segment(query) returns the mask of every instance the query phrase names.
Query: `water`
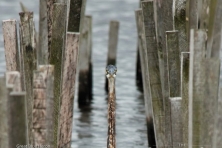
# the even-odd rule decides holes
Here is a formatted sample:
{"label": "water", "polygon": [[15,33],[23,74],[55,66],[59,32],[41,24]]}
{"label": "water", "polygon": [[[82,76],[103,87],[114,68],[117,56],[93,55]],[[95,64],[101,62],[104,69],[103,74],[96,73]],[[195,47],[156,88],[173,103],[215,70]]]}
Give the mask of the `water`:
{"label": "water", "polygon": [[[92,15],[93,19],[93,83],[93,101],[91,105],[87,110],[79,110],[76,102],[77,98],[75,98],[74,109],[74,115],[72,139],[72,148],[77,148],[106,147],[107,131],[107,96],[104,90],[106,61],[107,55],[109,20],[116,20],[120,21],[119,39],[117,57],[117,62],[116,93],[117,98],[116,103],[116,128],[117,136],[116,134],[117,147],[123,148],[127,147],[130,148],[147,148],[146,124],[145,119],[145,112],[144,108],[143,95],[137,90],[135,82],[136,51],[137,39],[135,19],[134,10],[138,9],[139,0],[88,0],[86,8],[86,14]],[[0,20],[14,18],[19,20],[18,12],[20,12],[19,0],[1,0],[0,5]],[[30,10],[34,11],[34,18],[37,30],[38,30],[38,1],[21,0],[26,6]],[[2,32],[2,29],[0,29],[0,75],[2,75],[5,70],[5,63]],[[0,28],[3,26],[0,23]]]}

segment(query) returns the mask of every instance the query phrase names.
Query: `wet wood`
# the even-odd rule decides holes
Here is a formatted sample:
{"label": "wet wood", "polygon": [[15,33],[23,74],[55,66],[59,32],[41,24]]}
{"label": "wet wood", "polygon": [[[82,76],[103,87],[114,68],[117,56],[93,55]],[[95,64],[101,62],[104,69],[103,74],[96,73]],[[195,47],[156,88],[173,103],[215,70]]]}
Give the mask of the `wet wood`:
{"label": "wet wood", "polygon": [[3,20],[2,25],[3,29],[4,45],[5,51],[6,69],[8,71],[13,71],[20,70],[19,59],[18,41],[17,34],[17,24],[16,20]]}
{"label": "wet wood", "polygon": [[90,88],[92,83],[93,82],[88,80],[92,79],[90,77],[90,65],[91,61],[92,43],[92,19],[89,15],[84,18],[84,22],[81,34],[80,34],[79,53],[79,61],[78,65],[79,69],[79,77],[78,102],[79,106],[83,106],[87,105],[90,101],[91,97],[90,93],[92,88]]}
{"label": "wet wood", "polygon": [[22,44],[22,48],[21,48],[23,60],[22,63],[24,67],[23,66],[24,77],[23,81],[25,90],[26,92],[27,110],[28,124],[29,142],[33,141],[32,140],[31,130],[32,128],[32,114],[33,98],[33,94],[32,90],[33,86],[33,70],[37,69],[36,68],[36,62],[37,58],[36,53],[36,48],[35,29],[33,19],[33,12],[21,12],[20,14],[19,12],[21,23],[21,34],[22,40],[21,38]]}
{"label": "wet wood", "polygon": [[5,77],[0,77],[0,120],[1,118],[0,123],[0,146],[1,148],[8,147],[9,147],[9,143],[8,126],[8,107],[7,109],[8,94],[7,89],[5,83],[6,85],[6,81]]}
{"label": "wet wood", "polygon": [[205,95],[203,89],[205,85],[205,78],[204,74],[201,70],[201,65],[202,65],[201,61],[205,56],[205,48],[206,32],[203,30],[194,30],[192,29],[190,33],[190,55],[189,76],[189,113],[188,118],[189,122],[188,129],[188,143],[190,148],[194,145],[199,145],[200,143],[200,128],[201,116],[200,107],[202,106],[203,102],[203,98],[205,98]]}
{"label": "wet wood", "polygon": [[50,65],[41,65],[37,68],[39,70],[34,72],[33,81],[33,92],[34,96],[33,111],[33,120],[32,124],[33,124],[32,132],[33,136],[33,140],[32,144],[35,146],[42,145],[53,145],[53,133],[55,125],[54,126],[53,117],[54,104],[53,101],[54,101],[53,92],[54,71],[54,66]]}
{"label": "wet wood", "polygon": [[22,91],[21,86],[21,80],[20,73],[17,71],[8,71],[10,72],[6,72],[5,77],[6,75],[6,84],[5,84],[8,90],[7,110],[8,110],[6,114],[7,116],[8,121],[7,126],[8,126],[9,144],[9,148],[14,148],[19,142],[22,145],[28,144],[27,117],[27,113],[25,97],[26,92]]}
{"label": "wet wood", "polygon": [[38,58],[38,64],[40,65],[49,63],[48,62],[48,55],[49,57],[48,48],[48,31],[47,14],[47,1],[45,0],[40,0],[39,17],[39,43],[38,56],[37,54]]}
{"label": "wet wood", "polygon": [[[116,21],[112,20],[114,21],[110,21],[109,28],[109,37],[108,46],[108,50],[107,65],[112,64],[112,65],[116,65],[117,48],[118,42],[119,25],[119,23],[120,22]],[[108,81],[106,78],[105,89],[107,92],[108,90]]]}
{"label": "wet wood", "polygon": [[81,27],[83,24],[85,13],[86,0],[70,0],[70,5],[69,16],[68,27],[68,31],[73,32],[81,32]]}
{"label": "wet wood", "polygon": [[173,143],[172,147],[174,148],[178,148],[182,144],[183,138],[182,120],[181,112],[181,108],[182,104],[181,106],[182,98],[180,97],[172,97],[170,98],[171,108],[171,118],[172,134],[172,143]]}
{"label": "wet wood", "polygon": [[64,53],[63,75],[62,81],[61,98],[60,103],[61,107],[60,111],[59,132],[59,136],[58,147],[60,148],[67,147],[65,148],[70,148],[71,146],[71,139],[73,119],[74,97],[75,89],[76,75],[78,58],[79,42],[79,33],[74,33],[68,32],[67,34],[66,47]]}
{"label": "wet wood", "polygon": [[188,146],[188,92],[189,70],[189,52],[182,52],[181,55],[181,92],[182,100],[181,104],[182,104],[181,108],[181,112],[182,120],[183,126],[182,124],[183,129],[182,134],[183,132],[183,142],[181,142],[181,144],[185,144],[184,146],[187,148]]}
{"label": "wet wood", "polygon": [[169,96],[172,97],[177,97],[181,96],[181,92],[180,87],[181,84],[180,79],[181,78],[180,71],[180,55],[179,42],[178,31],[166,31],[166,40],[167,58],[169,74]]}
{"label": "wet wood", "polygon": [[154,117],[155,131],[156,143],[157,147],[163,147],[165,144],[165,138],[164,134],[165,128],[165,121],[164,123],[165,118],[163,104],[163,99],[161,87],[160,74],[160,68],[158,63],[159,61],[158,56],[158,52],[157,48],[155,31],[154,12],[154,2],[152,1],[143,1],[142,4],[143,16],[145,32],[146,40],[147,51],[148,65],[148,69],[150,84],[150,86],[153,110]]}
{"label": "wet wood", "polygon": [[144,97],[145,107],[147,122],[147,128],[148,144],[150,147],[156,145],[155,139],[153,117],[154,119],[153,111],[152,100],[151,96],[150,83],[148,69],[148,65],[147,50],[145,34],[143,17],[142,10],[140,9],[135,11],[135,15],[136,19],[138,36],[138,43],[139,53],[138,51],[140,58],[137,59],[140,59],[142,73],[141,77],[142,76],[144,92]]}
{"label": "wet wood", "polygon": [[58,127],[59,107],[61,91],[61,74],[62,64],[62,56],[64,47],[63,43],[64,43],[65,34],[66,20],[67,11],[66,13],[66,5],[64,4],[59,3],[55,3],[53,4],[52,19],[52,30],[51,45],[49,53],[49,64],[54,65],[54,79],[55,77],[54,86],[54,121],[55,125],[54,130],[54,146],[58,145],[57,144],[57,137]]}

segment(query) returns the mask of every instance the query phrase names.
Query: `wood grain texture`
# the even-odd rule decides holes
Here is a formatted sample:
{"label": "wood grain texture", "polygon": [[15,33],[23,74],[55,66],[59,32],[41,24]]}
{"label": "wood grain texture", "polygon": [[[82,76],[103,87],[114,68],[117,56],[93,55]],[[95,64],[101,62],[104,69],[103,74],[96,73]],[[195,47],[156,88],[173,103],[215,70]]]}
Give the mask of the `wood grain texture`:
{"label": "wood grain texture", "polygon": [[4,45],[5,51],[6,69],[8,71],[13,71],[20,70],[19,59],[18,43],[17,32],[17,24],[16,20],[3,20],[2,25],[3,29]]}
{"label": "wood grain texture", "polygon": [[37,58],[36,53],[36,48],[35,29],[33,19],[33,12],[21,12],[20,14],[19,12],[21,24],[21,34],[22,40],[21,38],[22,44],[22,49],[21,47],[23,60],[22,62],[23,66],[24,80],[23,78],[24,83],[24,87],[26,92],[27,110],[28,121],[29,141],[31,144],[32,138],[31,132],[32,126],[32,116],[33,98],[33,94],[32,90],[33,86],[33,70],[37,69],[36,68],[36,62]]}
{"label": "wood grain texture", "polygon": [[136,19],[138,36],[138,44],[141,67],[142,73],[143,86],[144,92],[144,97],[145,107],[147,122],[147,130],[148,142],[149,146],[156,145],[155,139],[154,126],[153,120],[154,120],[153,110],[151,94],[150,85],[149,75],[148,70],[148,63],[147,52],[147,48],[145,34],[143,19],[143,14],[141,9],[135,11],[135,15]]}
{"label": "wood grain texture", "polygon": [[71,147],[71,138],[72,128],[74,101],[75,86],[78,57],[79,47],[79,33],[74,33],[68,32],[67,34],[66,47],[64,53],[63,73],[61,94],[60,107],[59,136],[58,146],[59,148],[68,147],[66,148]]}
{"label": "wood grain texture", "polygon": [[61,77],[62,71],[61,73],[62,67],[62,56],[64,48],[64,43],[66,22],[67,9],[65,4],[58,3],[54,3],[53,5],[52,18],[52,30],[51,45],[49,53],[49,64],[54,65],[55,65],[54,70],[54,121],[55,125],[54,130],[54,146],[57,147],[58,129],[58,123],[59,111],[60,105],[59,107],[60,102],[61,88]]}
{"label": "wood grain texture", "polygon": [[189,83],[188,85],[189,77],[189,58],[190,53],[188,52],[182,52],[181,55],[181,94],[182,98],[181,107],[181,112],[183,127],[183,142],[182,140],[181,144],[184,144],[185,148],[188,148],[188,103],[188,89]]}
{"label": "wood grain texture", "polygon": [[9,147],[9,143],[8,126],[8,109],[7,104],[8,98],[8,94],[6,86],[6,78],[4,77],[0,77],[0,120],[1,118],[0,123],[0,147],[2,147],[0,148]]}
{"label": "wood grain texture", "polygon": [[181,106],[182,98],[180,97],[172,97],[170,98],[171,108],[171,118],[172,134],[172,144],[173,142],[172,146],[173,148],[177,148],[182,144],[183,136],[182,121],[181,110]]}
{"label": "wood grain texture", "polygon": [[158,52],[157,48],[155,31],[154,12],[154,2],[152,1],[142,2],[143,17],[145,30],[146,42],[147,49],[148,67],[149,78],[150,82],[150,86],[153,110],[154,118],[156,142],[157,147],[164,147],[165,143],[165,132],[164,134],[165,128],[165,119],[164,108],[163,103],[164,105],[161,85],[160,68],[158,62],[159,64]]}

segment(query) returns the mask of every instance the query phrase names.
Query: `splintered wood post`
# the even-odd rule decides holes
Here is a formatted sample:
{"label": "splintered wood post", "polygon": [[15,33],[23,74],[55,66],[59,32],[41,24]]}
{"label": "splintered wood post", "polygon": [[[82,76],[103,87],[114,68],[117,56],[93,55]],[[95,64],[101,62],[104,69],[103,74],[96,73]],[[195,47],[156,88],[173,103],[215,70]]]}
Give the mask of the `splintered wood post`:
{"label": "splintered wood post", "polygon": [[222,2],[221,0],[217,0],[216,8],[214,16],[211,15],[211,17],[214,17],[214,20],[212,24],[209,25],[213,25],[212,30],[209,30],[213,34],[208,33],[209,37],[207,48],[207,56],[209,57],[220,58],[220,49],[221,51],[220,47],[222,35],[221,36],[222,24],[222,14],[221,16],[222,10]]}
{"label": "splintered wood post", "polygon": [[70,0],[70,7],[68,16],[69,18],[68,24],[68,28],[67,30],[71,32],[81,32],[82,27],[80,26],[84,25],[83,21],[84,21],[85,12],[86,0]]}
{"label": "splintered wood post", "polygon": [[[177,97],[181,96],[180,87],[180,53],[179,44],[178,35],[178,31],[166,31],[166,41],[167,47],[166,45],[167,53],[167,58],[169,73],[169,96],[172,97]],[[170,111],[170,107],[169,105],[169,109]],[[165,111],[166,113],[166,109],[165,107]]]}
{"label": "splintered wood post", "polygon": [[0,77],[0,120],[1,118],[0,123],[0,147],[3,148],[9,147],[9,143],[8,126],[8,109],[7,104],[8,100],[8,96],[7,96],[8,94],[6,86],[6,81],[5,77]]}
{"label": "splintered wood post", "polygon": [[[118,37],[119,27],[119,23],[118,21],[114,21],[114,20],[110,22],[109,29],[109,35],[108,50],[107,65],[116,65],[117,48],[118,42]],[[105,85],[105,89],[107,93],[108,91],[108,81],[106,78]]]}
{"label": "splintered wood post", "polygon": [[9,144],[9,148],[13,148],[17,146],[19,144],[18,143],[22,145],[27,145],[28,143],[27,115],[26,108],[25,93],[21,88],[21,80],[20,73],[17,71],[9,71],[11,72],[6,72],[5,77],[6,75],[6,86],[8,89],[7,113],[8,117],[8,126]]}
{"label": "splintered wood post", "polygon": [[[53,97],[53,78],[54,66],[48,65],[42,65],[38,67],[38,71],[34,71],[33,78],[33,92],[34,96],[33,109],[33,120],[32,124],[33,124],[32,128],[33,140],[32,144],[35,146],[42,145],[48,145],[46,144],[52,145],[53,143],[53,126],[54,128],[53,121],[53,107],[54,107],[52,102],[54,98]],[[52,136],[49,139],[48,135]],[[50,88],[50,91],[46,90]]]}
{"label": "splintered wood post", "polygon": [[[53,5],[54,7],[53,3],[54,4],[56,0],[47,0],[47,21],[48,35],[48,54],[50,52],[51,48],[52,33],[52,21],[53,21],[52,19],[53,15],[52,17],[53,13]],[[49,61],[49,56],[48,59]]]}
{"label": "splintered wood post", "polygon": [[3,28],[4,45],[5,51],[6,69],[8,71],[18,71],[20,70],[19,59],[18,41],[17,34],[17,25],[16,20],[3,20],[3,24],[2,22]]}
{"label": "splintered wood post", "polygon": [[148,68],[148,72],[150,83],[150,94],[152,101],[153,110],[154,118],[154,124],[155,124],[154,128],[156,140],[156,146],[159,147],[164,147],[165,143],[164,130],[165,132],[165,125],[164,121],[165,119],[163,103],[163,99],[161,87],[160,74],[160,68],[158,62],[158,53],[156,41],[155,31],[154,12],[154,1],[144,1],[143,3],[142,1],[143,18],[145,31],[146,43],[147,48]]}
{"label": "splintered wood post", "polygon": [[174,13],[174,30],[178,30],[179,44],[180,42],[179,46],[180,52],[184,52],[189,50],[188,45],[187,37],[186,26],[186,11],[189,11],[187,10],[186,9],[186,2],[188,1],[184,0],[175,0],[175,9],[173,9]]}
{"label": "splintered wood post", "polygon": [[200,126],[200,146],[207,146],[212,147],[213,138],[214,124],[215,120],[216,122],[216,117],[218,101],[218,90],[219,86],[220,68],[220,60],[215,58],[212,58],[208,59],[203,59],[201,62],[202,69],[201,72],[203,72],[205,77],[205,84],[203,88],[202,87],[204,95],[203,102],[202,106],[200,106],[200,114],[201,116],[200,121],[201,119]]}
{"label": "splintered wood post", "polygon": [[38,62],[41,66],[41,64],[47,64],[48,62],[48,55],[49,57],[48,48],[48,34],[47,17],[47,0],[40,0],[40,4],[39,11],[40,12],[39,19],[39,48],[37,58],[38,56],[37,60],[38,58]]}
{"label": "splintered wood post", "polygon": [[90,101],[91,97],[90,91],[92,89],[89,81],[90,69],[91,53],[92,43],[92,39],[91,34],[92,36],[91,30],[92,26],[92,19],[89,17],[85,17],[84,20],[82,31],[80,35],[79,52],[79,67],[78,65],[79,71],[79,80],[78,99],[78,104],[79,106],[83,106],[87,105]]}
{"label": "splintered wood post", "polygon": [[57,144],[57,142],[58,122],[59,110],[61,87],[61,73],[62,59],[63,47],[64,40],[63,40],[65,36],[66,18],[67,13],[66,10],[66,6],[65,4],[55,3],[53,4],[52,21],[52,30],[51,45],[49,53],[49,62],[51,65],[55,65],[54,70],[54,121],[55,125],[54,130],[54,146],[58,145]]}
{"label": "splintered wood post", "polygon": [[142,76],[144,92],[144,97],[146,116],[147,128],[147,132],[148,144],[150,147],[156,145],[155,139],[154,124],[153,119],[154,121],[153,111],[152,100],[151,96],[150,83],[148,69],[148,65],[147,50],[145,32],[144,27],[142,10],[140,9],[135,11],[135,15],[136,19],[138,36],[138,42],[139,54],[140,58],[137,59],[140,59],[142,73],[141,77]]}
{"label": "splintered wood post", "polygon": [[67,35],[66,43],[66,47],[64,53],[63,73],[62,82],[61,96],[60,105],[61,105],[59,123],[59,134],[58,147],[60,148],[67,147],[65,148],[70,148],[71,146],[71,136],[72,132],[73,116],[73,111],[74,97],[75,89],[76,75],[78,58],[79,42],[79,33],[74,33],[68,32]]}
{"label": "splintered wood post", "polygon": [[181,146],[179,145],[182,145],[183,138],[182,135],[183,137],[182,130],[183,130],[182,127],[182,123],[181,108],[182,104],[181,106],[182,98],[180,97],[170,97],[171,109],[171,118],[172,134],[172,139],[173,143],[172,146],[173,148],[177,148]]}
{"label": "splintered wood post", "polygon": [[189,52],[182,52],[181,55],[181,92],[182,100],[181,104],[182,104],[181,108],[182,124],[183,122],[182,128],[183,126],[183,142],[180,143],[182,144],[186,144],[185,147],[187,147],[188,143],[188,92],[189,70]]}
{"label": "splintered wood post", "polygon": [[203,98],[205,98],[205,94],[203,93],[203,89],[205,86],[205,82],[206,80],[204,74],[201,70],[201,65],[202,65],[201,61],[205,56],[205,50],[206,32],[203,30],[197,30],[191,29],[190,36],[190,54],[189,75],[189,109],[188,114],[189,112],[188,118],[189,122],[188,129],[188,144],[190,148],[194,145],[199,145],[200,143],[200,122],[201,116],[200,107],[202,106],[203,102]]}
{"label": "splintered wood post", "polygon": [[32,92],[33,84],[33,70],[37,69],[36,68],[36,45],[35,40],[36,42],[35,35],[35,29],[33,19],[33,12],[21,12],[20,14],[19,12],[21,23],[21,34],[22,48],[21,48],[23,60],[22,58],[23,69],[24,68],[22,73],[24,73],[24,77],[23,81],[26,93],[27,108],[28,126],[29,139],[29,143],[31,143],[32,139],[31,131],[32,127],[32,118],[33,98],[33,90]]}

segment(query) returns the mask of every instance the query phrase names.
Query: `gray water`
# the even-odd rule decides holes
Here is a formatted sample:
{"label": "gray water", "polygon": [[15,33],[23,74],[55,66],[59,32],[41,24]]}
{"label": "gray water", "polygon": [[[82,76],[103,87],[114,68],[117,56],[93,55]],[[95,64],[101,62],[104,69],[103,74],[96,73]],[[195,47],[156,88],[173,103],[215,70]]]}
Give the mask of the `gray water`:
{"label": "gray water", "polygon": [[[93,19],[93,83],[93,100],[91,106],[86,110],[79,110],[77,104],[77,99],[75,96],[74,111],[74,116],[72,138],[72,148],[95,148],[106,147],[107,131],[107,96],[104,90],[106,59],[107,55],[109,20],[116,20],[120,21],[119,39],[117,57],[117,67],[118,69],[116,81],[116,94],[117,98],[116,103],[117,103],[116,116],[116,128],[117,136],[116,134],[117,147],[122,148],[147,148],[147,141],[146,128],[144,104],[143,99],[143,95],[138,91],[135,83],[136,53],[137,37],[135,19],[134,10],[138,8],[139,0],[88,0],[86,8],[86,15],[92,15]],[[0,0],[0,20],[9,19],[13,18],[19,20],[18,12],[21,12],[20,8],[19,1],[15,0]],[[34,19],[36,23],[36,28],[38,31],[38,18],[39,4],[38,0],[21,0],[29,10],[34,11]],[[2,75],[5,71],[5,62],[2,29],[0,29],[0,75]],[[0,23],[0,28],[3,28],[1,23]]]}

